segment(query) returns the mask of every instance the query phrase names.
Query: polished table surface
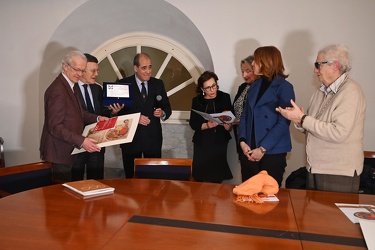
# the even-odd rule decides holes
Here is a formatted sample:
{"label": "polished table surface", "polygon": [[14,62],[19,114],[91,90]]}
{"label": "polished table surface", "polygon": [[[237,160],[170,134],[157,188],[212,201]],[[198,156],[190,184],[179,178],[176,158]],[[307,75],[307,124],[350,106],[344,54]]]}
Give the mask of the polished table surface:
{"label": "polished table surface", "polygon": [[205,249],[340,249],[367,249],[359,224],[353,224],[333,203],[375,204],[375,196],[286,189],[281,189],[277,195],[280,203],[265,203],[260,205],[249,203],[237,203],[232,192],[234,185],[176,181],[136,179],[100,180],[116,189],[114,194],[94,198],[84,199],[68,190],[60,184],[19,193],[0,199],[0,249]]}

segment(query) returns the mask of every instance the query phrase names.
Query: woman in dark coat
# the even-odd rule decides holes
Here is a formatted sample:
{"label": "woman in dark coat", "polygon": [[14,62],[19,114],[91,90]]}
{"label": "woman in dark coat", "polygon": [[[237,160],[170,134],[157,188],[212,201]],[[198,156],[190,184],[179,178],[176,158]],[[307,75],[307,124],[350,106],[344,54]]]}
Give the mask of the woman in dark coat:
{"label": "woman in dark coat", "polygon": [[[233,177],[227,161],[227,149],[228,143],[231,138],[230,133],[232,126],[231,124],[219,124],[213,120],[206,121],[202,116],[191,110],[190,120],[189,124],[195,132],[193,138],[194,148],[192,176],[197,181],[206,182],[221,183],[223,180],[232,179]],[[212,72],[206,71],[199,77],[197,85],[197,96],[192,99],[192,109],[204,112],[209,114],[230,111],[232,107],[229,94],[223,92],[218,90],[219,87],[217,83],[218,79],[217,75]]]}

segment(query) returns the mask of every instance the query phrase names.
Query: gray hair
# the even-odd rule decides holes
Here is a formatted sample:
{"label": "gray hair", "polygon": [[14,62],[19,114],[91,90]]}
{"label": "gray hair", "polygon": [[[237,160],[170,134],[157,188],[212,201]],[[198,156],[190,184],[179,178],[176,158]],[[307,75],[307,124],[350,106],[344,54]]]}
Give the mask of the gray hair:
{"label": "gray hair", "polygon": [[319,50],[318,54],[323,54],[326,61],[333,60],[340,62],[340,66],[339,70],[341,74],[347,72],[351,71],[351,56],[349,51],[347,47],[343,45],[339,44],[334,44],[327,46]]}
{"label": "gray hair", "polygon": [[76,50],[77,51],[69,51],[64,57],[62,61],[62,65],[65,64],[71,65],[71,63],[73,59],[73,58],[78,57],[85,60],[86,62],[87,60],[87,59],[85,55],[80,51]]}
{"label": "gray hair", "polygon": [[254,60],[254,56],[252,55],[249,56],[245,58],[246,59],[241,60],[241,65],[246,64],[250,65],[251,67],[251,65]]}

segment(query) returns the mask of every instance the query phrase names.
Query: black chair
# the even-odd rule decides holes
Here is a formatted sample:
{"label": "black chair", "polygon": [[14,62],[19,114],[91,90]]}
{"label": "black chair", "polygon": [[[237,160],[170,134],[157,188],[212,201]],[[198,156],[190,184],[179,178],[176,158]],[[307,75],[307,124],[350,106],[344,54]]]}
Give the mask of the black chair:
{"label": "black chair", "polygon": [[368,194],[375,194],[375,151],[364,151],[364,163],[363,170],[360,177],[360,188],[359,193]]}
{"label": "black chair", "polygon": [[183,180],[187,181],[192,180],[192,159],[184,158],[136,158],[134,161],[134,178],[162,179],[173,180]]}
{"label": "black chair", "polygon": [[55,183],[52,177],[52,164],[48,162],[39,162],[35,163],[27,164],[15,166],[10,167],[0,168],[0,197],[3,197],[20,192],[36,188],[50,185]]}
{"label": "black chair", "polygon": [[3,143],[4,145],[4,141],[2,137],[0,137],[0,168],[6,167],[5,166],[4,152]]}

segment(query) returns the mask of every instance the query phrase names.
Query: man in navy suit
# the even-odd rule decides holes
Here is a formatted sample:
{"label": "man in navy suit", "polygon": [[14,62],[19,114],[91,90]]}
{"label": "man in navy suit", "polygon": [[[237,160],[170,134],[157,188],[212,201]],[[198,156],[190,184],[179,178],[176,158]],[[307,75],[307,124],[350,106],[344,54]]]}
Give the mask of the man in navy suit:
{"label": "man in navy suit", "polygon": [[131,91],[133,100],[133,104],[129,107],[124,107],[117,115],[121,115],[141,112],[138,126],[132,142],[130,143],[121,144],[123,162],[126,178],[132,178],[134,175],[134,158],[161,158],[162,138],[162,129],[160,120],[164,121],[168,119],[172,113],[170,103],[165,90],[164,84],[162,80],[151,77],[152,67],[151,58],[145,53],[139,53],[134,58],[133,66],[135,74],[119,81],[125,83],[131,83]]}
{"label": "man in navy suit", "polygon": [[[99,73],[98,66],[98,59],[90,54],[84,54],[87,59],[87,64],[86,68],[77,84],[75,84],[74,89],[78,94],[81,105],[83,109],[95,114],[109,117],[117,114],[125,105],[114,104],[109,107],[102,107],[103,93],[102,87],[96,83],[96,79]],[[104,158],[105,148],[101,148],[100,152],[85,152],[78,154],[76,159],[72,167],[72,180],[75,181],[84,179],[84,173],[86,167],[86,179],[104,179]]]}
{"label": "man in navy suit", "polygon": [[44,96],[44,103],[45,119],[41,138],[40,151],[41,159],[52,163],[53,175],[55,179],[66,181],[71,181],[71,167],[77,155],[70,155],[74,147],[79,148],[83,148],[88,152],[96,152],[100,151],[100,147],[96,145],[96,141],[90,138],[85,138],[82,134],[84,124],[88,124],[109,119],[106,117],[100,116],[88,112],[81,107],[77,96],[73,89],[73,87],[78,81],[86,69],[87,60],[84,54],[79,51],[69,51],[62,60],[62,71],[47,89]]}

